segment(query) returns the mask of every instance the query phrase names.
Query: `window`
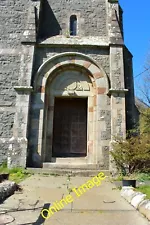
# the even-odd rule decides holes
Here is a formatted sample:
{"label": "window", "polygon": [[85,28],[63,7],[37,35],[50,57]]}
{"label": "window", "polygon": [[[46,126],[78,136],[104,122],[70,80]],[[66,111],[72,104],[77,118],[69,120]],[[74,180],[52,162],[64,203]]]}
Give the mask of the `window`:
{"label": "window", "polygon": [[72,15],[70,18],[70,35],[72,36],[76,36],[77,34],[77,19],[76,15]]}

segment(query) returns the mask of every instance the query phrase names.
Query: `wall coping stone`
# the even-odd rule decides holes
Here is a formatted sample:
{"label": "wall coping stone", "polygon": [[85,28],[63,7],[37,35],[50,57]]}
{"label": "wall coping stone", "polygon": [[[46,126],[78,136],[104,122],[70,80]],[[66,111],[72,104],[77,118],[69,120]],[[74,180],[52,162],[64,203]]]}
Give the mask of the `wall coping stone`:
{"label": "wall coping stone", "polygon": [[150,221],[150,200],[145,200],[145,197],[146,195],[140,192],[135,191],[133,187],[127,187],[123,186],[121,192],[121,196],[126,200],[133,206],[141,213]]}
{"label": "wall coping stone", "polygon": [[47,39],[43,41],[42,40],[37,44],[42,45],[59,45],[57,46],[64,45],[62,46],[66,45],[70,46],[75,45],[73,46],[77,45],[82,47],[83,46],[104,46],[109,47],[109,39],[106,37],[90,37],[92,36],[86,37],[77,37],[79,36],[74,37],[70,37],[68,38],[64,36],[60,35],[59,35]]}

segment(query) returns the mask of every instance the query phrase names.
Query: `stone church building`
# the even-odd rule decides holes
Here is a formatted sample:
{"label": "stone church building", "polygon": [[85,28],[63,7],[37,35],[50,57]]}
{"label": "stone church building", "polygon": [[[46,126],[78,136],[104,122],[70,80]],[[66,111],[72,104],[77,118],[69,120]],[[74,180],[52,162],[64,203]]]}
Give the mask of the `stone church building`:
{"label": "stone church building", "polygon": [[117,0],[6,0],[0,2],[0,117],[0,163],[7,161],[9,167],[15,166],[53,168],[53,167],[76,168],[109,170],[113,170],[113,164],[110,156],[111,146],[114,136],[118,136],[126,137],[126,130],[131,128],[135,122],[134,117],[135,110],[132,65],[132,55],[124,44],[124,39],[122,15],[123,12]]}

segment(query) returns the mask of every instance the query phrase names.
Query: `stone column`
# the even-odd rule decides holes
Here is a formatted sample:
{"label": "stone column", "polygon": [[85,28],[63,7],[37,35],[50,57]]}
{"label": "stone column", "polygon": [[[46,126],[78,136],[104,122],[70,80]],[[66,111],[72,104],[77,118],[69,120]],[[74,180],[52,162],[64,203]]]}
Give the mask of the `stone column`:
{"label": "stone column", "polygon": [[[120,137],[124,139],[126,138],[126,118],[125,99],[125,94],[128,90],[125,89],[124,78],[124,72],[123,53],[123,48],[122,46],[118,46],[112,45],[110,48],[110,69],[111,89],[110,88],[109,93],[111,96],[111,137],[110,148],[111,152],[113,149],[113,145],[115,137]],[[110,154],[110,170],[114,175],[117,171],[115,165],[111,156]]]}
{"label": "stone column", "polygon": [[14,123],[13,137],[9,140],[9,145],[7,163],[9,168],[16,167],[26,167],[27,151],[27,144],[28,146],[27,137],[28,115],[29,107],[30,92],[32,91],[32,87],[27,87],[17,86],[19,87],[14,87],[17,92],[17,96],[16,111]]}
{"label": "stone column", "polygon": [[28,118],[29,110],[30,98],[30,94],[32,90],[31,83],[32,70],[34,53],[34,46],[29,46],[27,45],[22,47],[21,65],[20,70],[21,71],[18,83],[18,86],[14,87],[17,93],[16,100],[16,110],[14,122],[13,132],[13,136],[9,141],[9,147],[8,152],[7,163],[9,168],[16,167],[26,167],[27,153],[27,147],[28,143],[27,139],[28,131]]}

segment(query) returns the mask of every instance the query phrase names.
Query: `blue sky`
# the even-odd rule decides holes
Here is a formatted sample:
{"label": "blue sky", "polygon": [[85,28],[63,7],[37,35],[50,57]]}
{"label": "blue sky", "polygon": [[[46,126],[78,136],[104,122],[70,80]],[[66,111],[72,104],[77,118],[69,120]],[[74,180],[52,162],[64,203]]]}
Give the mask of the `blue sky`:
{"label": "blue sky", "polygon": [[[146,59],[149,52],[150,55],[150,0],[142,0],[144,1],[136,0],[119,0],[120,4],[124,12],[123,15],[124,22],[124,26],[125,44],[130,51],[133,55],[133,62],[134,76],[135,76],[141,72],[144,71],[144,67],[146,62]],[[142,81],[143,75],[142,75],[135,79],[134,78],[135,86],[135,91],[137,95],[138,93],[138,85],[142,83]]]}

